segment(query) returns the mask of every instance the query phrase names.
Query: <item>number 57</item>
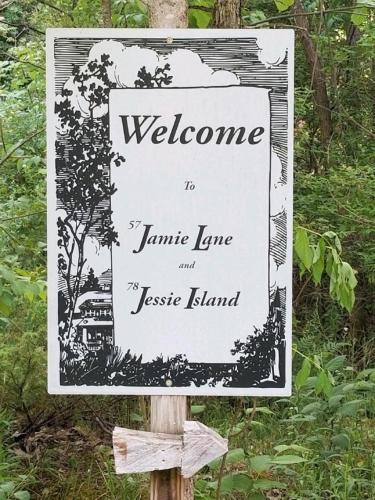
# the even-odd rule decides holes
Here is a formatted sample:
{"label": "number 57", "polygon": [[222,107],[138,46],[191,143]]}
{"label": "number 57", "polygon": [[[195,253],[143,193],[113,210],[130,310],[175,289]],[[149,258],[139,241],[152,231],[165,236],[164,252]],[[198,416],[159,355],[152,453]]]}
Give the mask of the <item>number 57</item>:
{"label": "number 57", "polygon": [[131,220],[130,222],[129,220],[129,225],[128,229],[137,229],[141,223],[143,221],[137,220]]}

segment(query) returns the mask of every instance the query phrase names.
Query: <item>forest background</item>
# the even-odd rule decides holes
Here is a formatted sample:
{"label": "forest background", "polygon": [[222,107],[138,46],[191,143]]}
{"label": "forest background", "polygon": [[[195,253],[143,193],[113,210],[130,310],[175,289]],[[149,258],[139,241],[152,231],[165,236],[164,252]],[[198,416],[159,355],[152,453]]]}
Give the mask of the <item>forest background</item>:
{"label": "forest background", "polygon": [[[230,451],[225,457],[204,468],[195,480],[195,499],[231,498],[236,499],[375,499],[374,415],[375,409],[374,285],[375,281],[374,223],[375,203],[375,0],[189,0],[188,19],[190,27],[294,28],[296,32],[295,99],[295,241],[293,343],[294,382],[292,398],[192,398],[191,415],[229,437]],[[45,103],[45,28],[50,27],[149,27],[150,7],[138,0],[3,0],[0,4],[0,499],[147,499],[148,475],[119,477],[114,474],[110,432],[115,424],[146,430],[150,405],[144,397],[93,397],[49,396],[46,390],[46,182]]]}

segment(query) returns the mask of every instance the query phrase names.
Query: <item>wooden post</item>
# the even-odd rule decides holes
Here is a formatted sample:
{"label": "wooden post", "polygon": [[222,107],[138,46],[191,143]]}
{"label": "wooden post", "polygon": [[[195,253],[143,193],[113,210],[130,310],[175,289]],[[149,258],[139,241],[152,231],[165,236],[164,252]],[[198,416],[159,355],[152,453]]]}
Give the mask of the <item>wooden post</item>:
{"label": "wooden post", "polygon": [[[153,432],[159,432],[177,434],[183,433],[184,422],[188,416],[188,412],[187,397],[181,396],[151,396],[151,414],[150,418],[151,422],[150,430]],[[182,478],[179,469],[168,469],[170,470],[152,472],[151,477],[151,500],[193,500],[193,494],[192,481]],[[148,6],[150,19],[150,27],[157,28],[186,28],[188,24],[187,15],[187,0],[147,0],[146,5]]]}
{"label": "wooden post", "polygon": [[[188,416],[188,398],[184,396],[151,396],[151,413],[150,430],[153,432],[159,432],[171,434],[182,434],[184,430],[184,423]],[[150,500],[193,500],[193,484],[191,479],[185,479],[181,476],[179,468],[169,469],[170,470],[157,471],[151,472],[151,479]]]}

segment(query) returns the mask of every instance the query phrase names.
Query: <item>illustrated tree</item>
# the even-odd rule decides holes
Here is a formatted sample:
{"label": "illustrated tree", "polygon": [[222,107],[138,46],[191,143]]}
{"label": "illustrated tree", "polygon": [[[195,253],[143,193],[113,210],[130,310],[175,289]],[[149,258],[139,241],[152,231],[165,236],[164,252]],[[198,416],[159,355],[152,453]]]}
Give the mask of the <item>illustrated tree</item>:
{"label": "illustrated tree", "polygon": [[114,185],[110,180],[110,164],[119,166],[126,160],[113,150],[109,135],[109,123],[108,114],[103,112],[101,117],[95,117],[95,112],[108,104],[109,92],[114,85],[108,78],[107,69],[112,63],[107,55],[101,55],[101,61],[91,61],[83,68],[75,67],[73,71],[73,80],[83,101],[87,103],[88,112],[86,116],[73,105],[73,91],[65,89],[62,92],[62,100],[56,104],[55,111],[60,121],[63,132],[59,136],[56,145],[57,197],[58,207],[64,215],[60,215],[57,220],[59,253],[58,260],[59,273],[65,285],[65,294],[68,304],[68,312],[60,330],[60,340],[66,350],[74,340],[73,317],[78,298],[81,292],[83,270],[87,261],[85,257],[85,243],[88,237],[95,237],[101,245],[108,248],[113,244],[118,244],[117,235],[111,220],[110,198],[116,190]]}
{"label": "illustrated tree", "polygon": [[83,285],[81,286],[80,290],[81,294],[90,291],[98,290],[99,286],[99,281],[98,277],[95,276],[94,269],[90,268],[88,273],[87,278]]}
{"label": "illustrated tree", "polygon": [[167,74],[170,70],[170,66],[167,62],[164,67],[159,67],[155,70],[154,74],[152,74],[146,70],[145,66],[141,67],[141,68],[137,74],[138,78],[135,82],[135,87],[140,88],[159,88],[170,85],[172,82],[172,76]]}
{"label": "illustrated tree", "polygon": [[237,362],[236,370],[232,373],[233,385],[241,386],[242,383],[250,380],[258,383],[263,380],[275,375],[273,372],[273,364],[275,360],[275,350],[278,350],[279,356],[284,359],[285,339],[284,302],[285,289],[280,289],[278,287],[270,304],[270,311],[267,320],[262,329],[257,329],[243,341],[239,340],[235,341],[235,346],[231,351],[232,355],[239,355]]}
{"label": "illustrated tree", "polygon": [[[85,243],[88,237],[96,237],[103,247],[109,247],[113,244],[118,245],[117,234],[111,220],[110,200],[116,189],[110,178],[110,168],[112,164],[118,167],[125,162],[124,158],[112,149],[112,143],[109,139],[109,118],[103,107],[108,106],[110,90],[116,86],[108,77],[107,68],[113,64],[108,55],[103,54],[100,60],[89,61],[84,67],[75,66],[73,70],[73,80],[86,113],[81,112],[73,103],[77,96],[73,95],[73,91],[65,88],[61,91],[62,99],[56,103],[55,111],[60,122],[62,132],[59,136],[56,146],[57,193],[58,207],[65,214],[58,217],[58,246],[60,250],[58,258],[59,272],[65,285],[65,294],[68,305],[67,310],[60,319],[60,339],[65,349],[74,341],[75,333],[73,326],[74,313],[79,295],[84,291],[87,283],[82,284],[83,271],[87,262],[85,255]],[[148,73],[145,68],[141,68],[135,83],[135,87],[158,87],[170,85],[172,78],[168,73],[170,68],[167,63],[164,67],[156,69],[154,74]]]}

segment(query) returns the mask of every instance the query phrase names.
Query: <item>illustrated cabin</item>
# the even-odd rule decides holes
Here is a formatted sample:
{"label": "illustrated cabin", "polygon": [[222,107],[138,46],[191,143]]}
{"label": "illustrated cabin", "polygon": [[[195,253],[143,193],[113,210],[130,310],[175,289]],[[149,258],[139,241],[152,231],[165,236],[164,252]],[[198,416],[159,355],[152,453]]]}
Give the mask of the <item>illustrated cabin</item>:
{"label": "illustrated cabin", "polygon": [[110,287],[104,286],[97,290],[84,292],[78,299],[75,310],[74,319],[73,323],[76,330],[77,340],[84,345],[91,351],[97,351],[102,350],[114,344],[113,316],[112,303],[112,295]]}

